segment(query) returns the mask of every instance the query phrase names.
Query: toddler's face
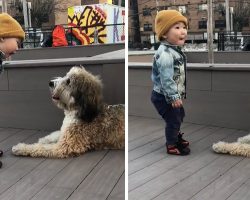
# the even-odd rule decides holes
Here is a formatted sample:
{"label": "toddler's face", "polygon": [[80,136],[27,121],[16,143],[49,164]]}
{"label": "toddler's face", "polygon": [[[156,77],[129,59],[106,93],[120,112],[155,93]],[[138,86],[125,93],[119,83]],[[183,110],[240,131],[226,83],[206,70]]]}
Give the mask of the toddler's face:
{"label": "toddler's face", "polygon": [[7,58],[16,52],[16,50],[18,50],[19,45],[20,47],[21,40],[17,38],[4,38],[0,40],[0,49],[3,53],[4,52],[6,58]]}
{"label": "toddler's face", "polygon": [[165,35],[161,36],[165,39],[171,44],[174,45],[182,46],[186,43],[185,42],[187,35],[187,29],[186,25],[182,22],[177,22],[179,23],[174,24]]}

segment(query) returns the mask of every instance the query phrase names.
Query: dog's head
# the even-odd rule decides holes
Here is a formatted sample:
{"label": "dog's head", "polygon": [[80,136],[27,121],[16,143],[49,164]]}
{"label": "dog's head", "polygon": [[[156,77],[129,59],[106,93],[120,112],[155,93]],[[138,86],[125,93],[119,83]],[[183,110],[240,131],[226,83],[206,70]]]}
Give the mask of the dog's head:
{"label": "dog's head", "polygon": [[77,116],[82,119],[89,122],[93,120],[97,116],[100,111],[102,107],[102,86],[101,81],[99,77],[95,76],[88,72],[82,67],[72,67],[65,77],[58,77],[51,80],[49,84],[52,95],[52,99],[57,106],[65,110],[72,111],[77,111]]}

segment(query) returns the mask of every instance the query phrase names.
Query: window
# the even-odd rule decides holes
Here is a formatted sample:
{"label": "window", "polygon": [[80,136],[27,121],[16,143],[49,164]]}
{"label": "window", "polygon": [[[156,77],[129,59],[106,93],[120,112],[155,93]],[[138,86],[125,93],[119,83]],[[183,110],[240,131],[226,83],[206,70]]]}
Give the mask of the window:
{"label": "window", "polygon": [[226,21],[224,20],[215,20],[215,28],[225,28],[226,26]]}
{"label": "window", "polygon": [[149,8],[143,8],[143,16],[150,16],[151,14],[151,9]]}
{"label": "window", "polygon": [[152,31],[152,24],[144,24],[144,31]]}
{"label": "window", "polygon": [[206,29],[207,27],[207,21],[205,20],[201,21],[199,21],[199,25],[198,23],[199,26],[199,29]]}
{"label": "window", "polygon": [[187,13],[186,12],[186,6],[179,6],[178,8],[179,12],[181,12],[183,14]]}
{"label": "window", "polygon": [[198,10],[201,11],[207,10],[207,4],[199,4],[198,6]]}

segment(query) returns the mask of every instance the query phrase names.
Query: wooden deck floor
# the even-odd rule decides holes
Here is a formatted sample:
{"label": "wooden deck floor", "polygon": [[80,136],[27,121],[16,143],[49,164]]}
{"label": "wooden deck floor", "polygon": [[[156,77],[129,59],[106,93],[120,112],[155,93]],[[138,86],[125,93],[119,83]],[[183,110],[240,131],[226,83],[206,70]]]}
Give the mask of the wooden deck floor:
{"label": "wooden deck floor", "polygon": [[67,200],[123,200],[125,196],[125,190],[124,159],[125,161],[124,151],[97,151],[89,152],[79,157],[66,159],[50,159],[38,158],[18,157],[11,155],[11,147],[21,141],[29,143],[37,141],[38,137],[39,138],[48,134],[46,133],[34,130],[6,129],[1,128],[0,131],[0,149],[4,150],[4,155],[0,159],[3,163],[3,166],[0,170],[0,200],[7,200]]}
{"label": "wooden deck floor", "polygon": [[129,200],[146,200],[150,199],[161,200],[250,200],[250,159],[248,158],[218,154],[214,153],[211,149],[212,144],[220,140],[230,141],[234,141],[239,137],[247,134],[246,131],[217,127],[192,124],[187,123],[183,124],[182,131],[185,132],[185,136],[191,143],[191,154],[187,156],[175,156],[166,154],[164,144],[165,140],[164,133],[164,124],[162,120],[153,119],[129,116],[129,137],[128,148],[129,152],[128,157],[129,162],[128,167],[128,193]]}

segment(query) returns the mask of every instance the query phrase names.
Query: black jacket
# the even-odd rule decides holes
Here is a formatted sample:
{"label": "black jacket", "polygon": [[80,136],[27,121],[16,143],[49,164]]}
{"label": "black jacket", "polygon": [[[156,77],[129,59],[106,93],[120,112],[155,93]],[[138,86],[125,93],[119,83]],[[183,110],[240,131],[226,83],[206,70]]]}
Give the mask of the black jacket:
{"label": "black jacket", "polygon": [[0,53],[0,75],[2,73],[3,69],[3,65],[2,65],[4,57],[4,54],[1,50]]}

